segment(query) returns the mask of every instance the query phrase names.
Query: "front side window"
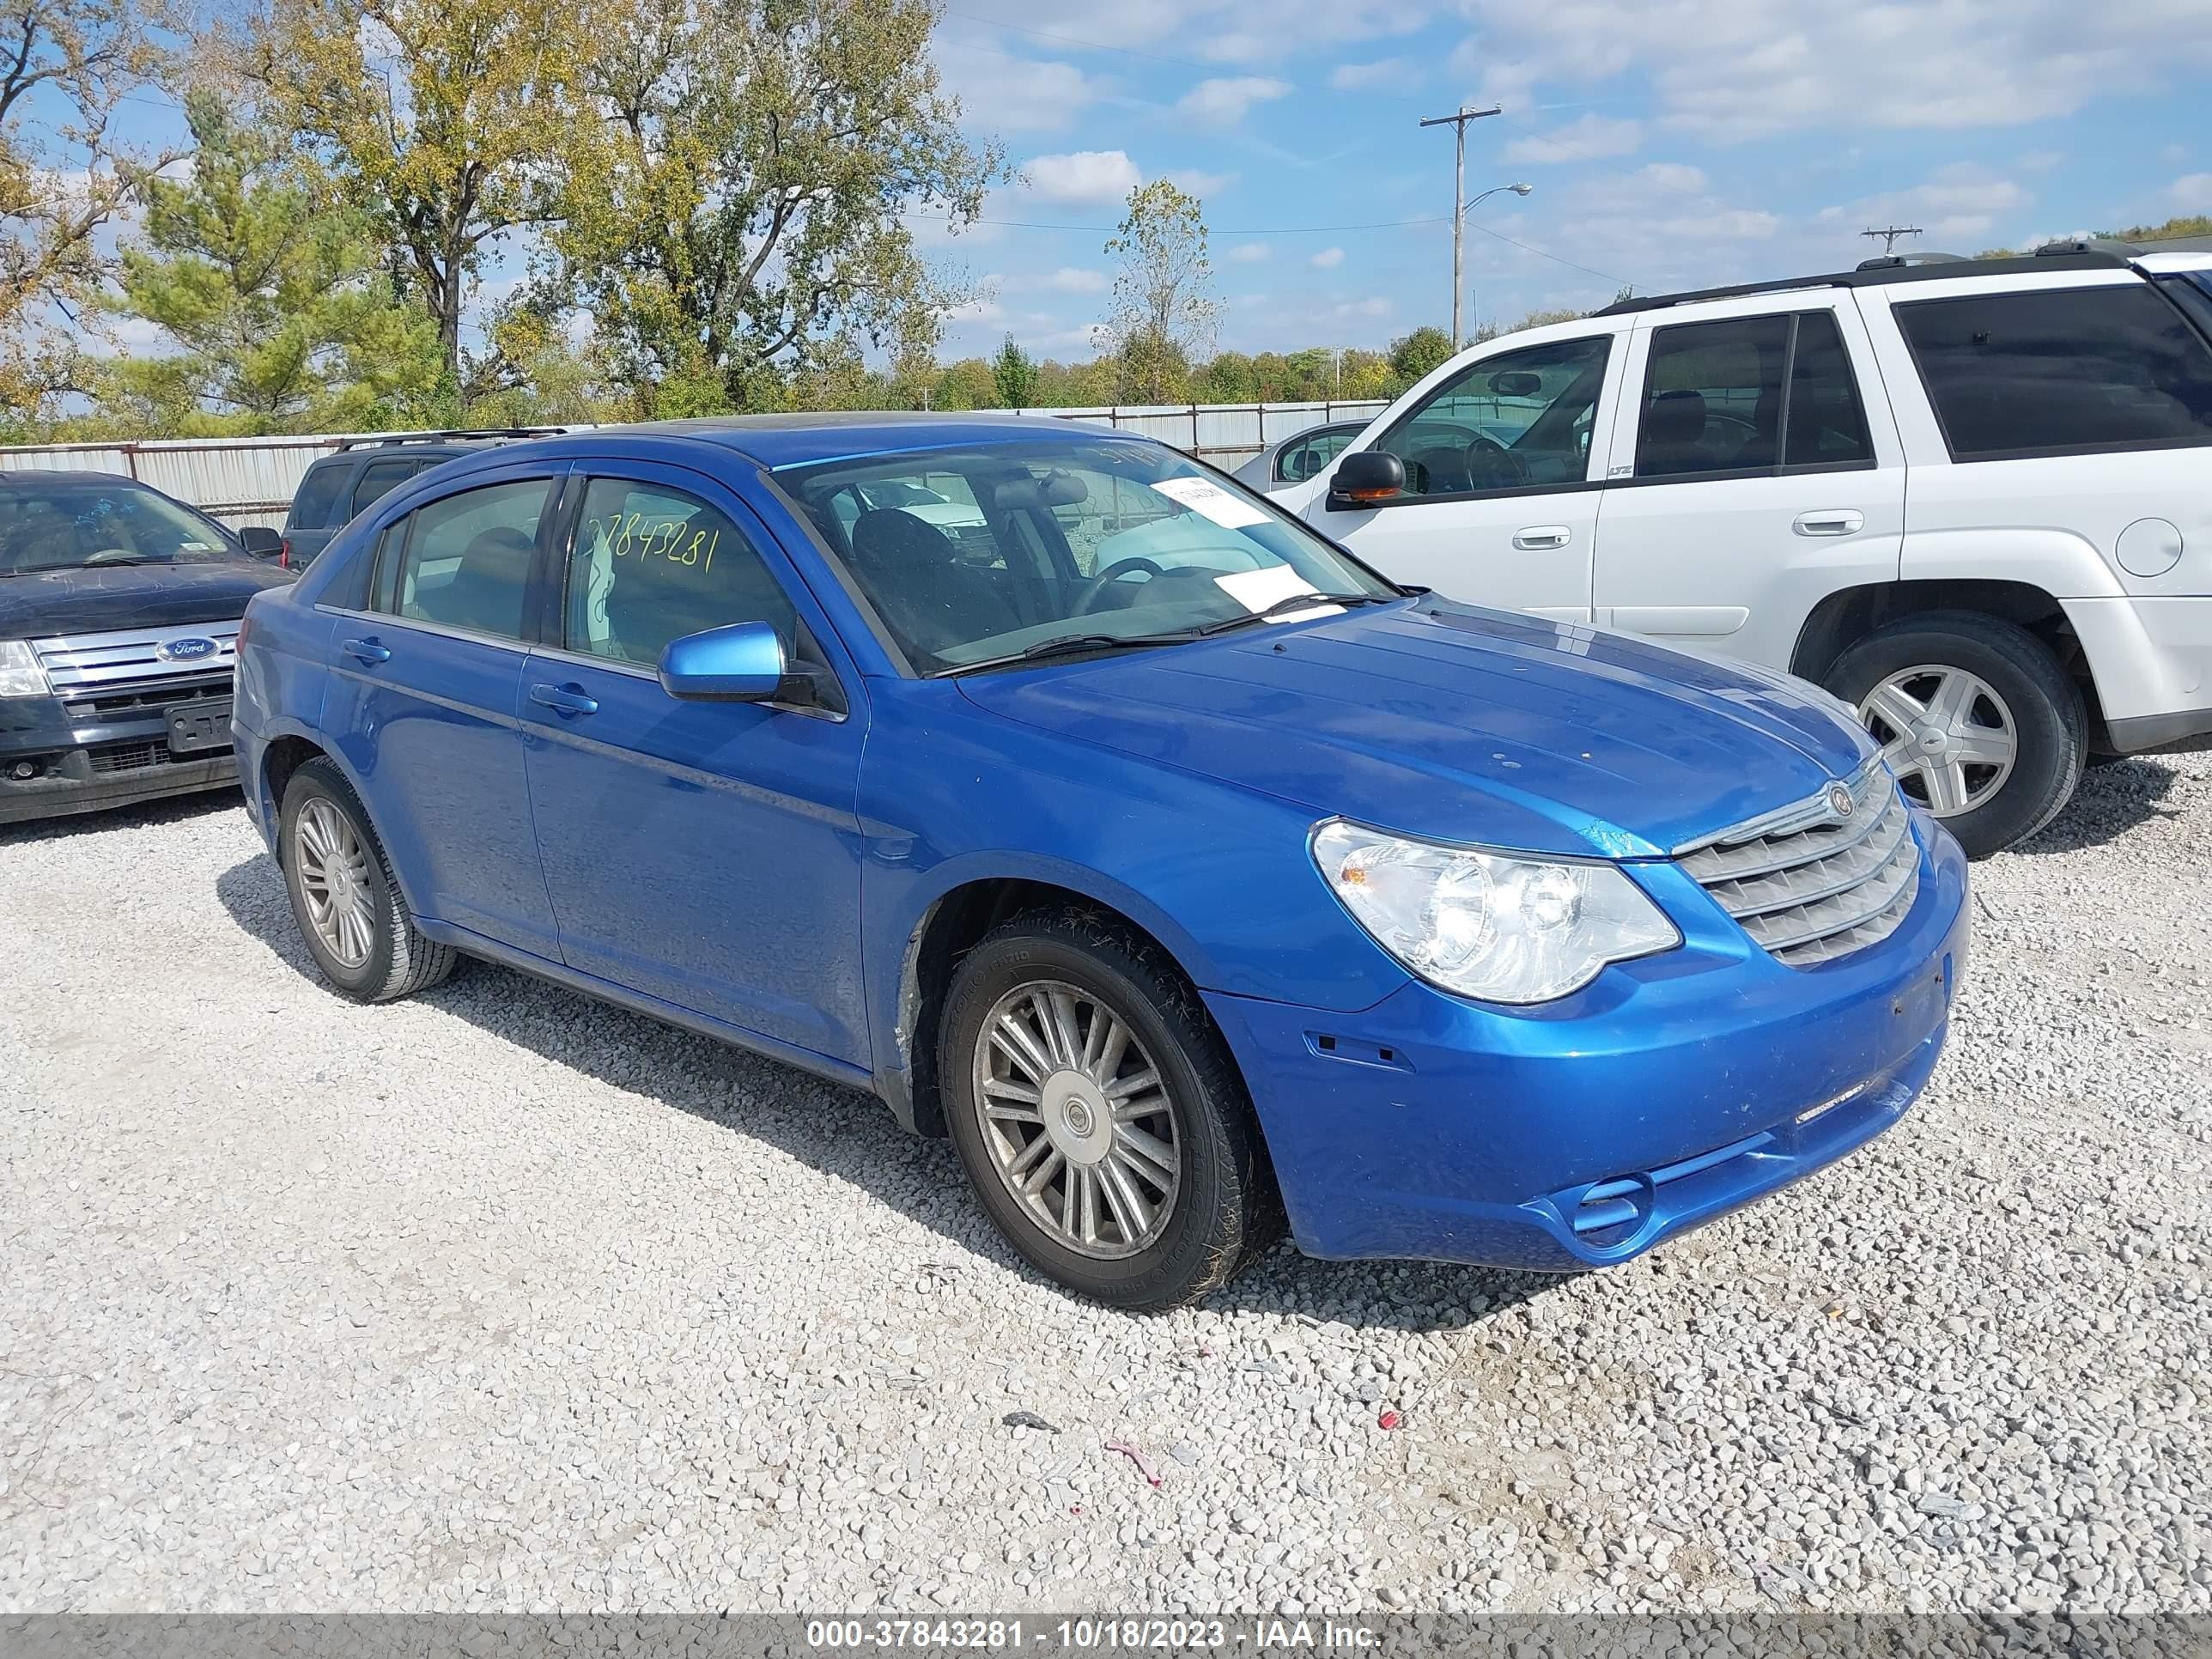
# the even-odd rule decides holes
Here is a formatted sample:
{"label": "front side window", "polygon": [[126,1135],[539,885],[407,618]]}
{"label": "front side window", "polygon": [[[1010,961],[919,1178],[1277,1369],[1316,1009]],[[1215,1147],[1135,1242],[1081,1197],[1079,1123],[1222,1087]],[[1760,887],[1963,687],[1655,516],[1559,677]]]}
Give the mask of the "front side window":
{"label": "front side window", "polygon": [[1894,312],[1933,404],[1954,460],[1968,460],[2025,454],[2212,442],[2212,351],[2179,309],[2147,283],[1976,295],[1896,305]]}
{"label": "front side window", "polygon": [[212,523],[154,491],[122,479],[93,481],[64,480],[8,484],[0,489],[0,576],[58,569],[113,566],[196,563],[236,558],[239,551]]}
{"label": "front side window", "polygon": [[724,625],[756,620],[773,623],[789,652],[796,654],[797,619],[788,595],[741,531],[721,512],[691,495],[657,484],[600,477],[586,490],[569,556],[566,584],[564,642],[568,650],[650,667],[672,640]]}
{"label": "front side window", "polygon": [[1299,611],[1298,595],[1340,595],[1357,604],[1395,596],[1395,589],[1345,557],[1298,522],[1164,447],[1138,441],[1059,437],[986,443],[928,454],[787,469],[778,475],[917,672],[947,672],[1086,641],[1086,648],[1178,644],[1205,629]]}
{"label": "front side window", "polygon": [[[401,617],[510,639],[522,638],[530,568],[550,485],[540,479],[486,486],[427,503],[409,516],[409,529],[388,576],[380,572],[379,595],[385,606]],[[387,531],[379,547],[390,550],[392,538]]]}
{"label": "front side window", "polygon": [[1405,465],[1407,495],[1443,495],[1579,483],[1586,477],[1593,417],[1601,394],[1613,337],[1608,334],[1545,343],[1480,360],[1452,375],[1385,432],[1373,447],[1397,456]]}

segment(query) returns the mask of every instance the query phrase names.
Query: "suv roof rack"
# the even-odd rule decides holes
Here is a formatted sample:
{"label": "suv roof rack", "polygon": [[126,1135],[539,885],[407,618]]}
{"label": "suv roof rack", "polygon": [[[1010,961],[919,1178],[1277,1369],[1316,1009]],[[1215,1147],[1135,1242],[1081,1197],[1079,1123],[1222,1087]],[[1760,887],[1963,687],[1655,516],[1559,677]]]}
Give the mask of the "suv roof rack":
{"label": "suv roof rack", "polygon": [[1851,271],[1749,283],[1652,296],[1638,296],[1618,301],[1593,313],[1598,316],[1618,315],[1668,307],[1691,302],[1814,288],[1856,288],[1953,277],[1968,274],[1992,276],[2045,272],[2054,269],[2108,270],[2128,269],[2128,256],[2117,251],[2120,245],[2088,248],[2053,246],[2032,256],[1908,263],[1906,258],[1875,261]]}
{"label": "suv roof rack", "polygon": [[356,447],[394,446],[415,442],[527,438],[538,436],[566,434],[569,428],[562,425],[495,428],[460,428],[425,430],[367,435],[341,439],[336,447],[339,452]]}
{"label": "suv roof rack", "polygon": [[1915,250],[1905,253],[1875,256],[1860,262],[1854,269],[1858,272],[1908,268],[1917,264],[1969,262],[1969,256],[1930,250]]}
{"label": "suv roof rack", "polygon": [[2048,258],[2075,253],[2095,252],[2108,254],[2123,259],[2140,256],[2148,250],[2121,240],[2099,237],[2075,239],[2061,239],[2040,245],[2033,251],[2036,256]]}

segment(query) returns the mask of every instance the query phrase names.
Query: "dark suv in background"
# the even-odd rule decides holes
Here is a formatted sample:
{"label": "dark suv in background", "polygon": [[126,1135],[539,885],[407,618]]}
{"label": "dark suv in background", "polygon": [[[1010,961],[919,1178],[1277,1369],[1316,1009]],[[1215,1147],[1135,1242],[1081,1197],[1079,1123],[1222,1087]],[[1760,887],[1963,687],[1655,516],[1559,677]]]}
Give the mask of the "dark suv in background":
{"label": "dark suv in background", "polygon": [[265,556],[276,550],[276,532],[261,526],[234,533],[208,516],[131,478],[99,471],[0,471],[0,824],[92,811],[234,784],[236,773],[230,726],[236,643],[248,600],[290,579]]}
{"label": "dark suv in background", "polygon": [[282,562],[294,570],[305,569],[343,526],[387,492],[420,472],[449,459],[480,453],[486,445],[526,437],[558,434],[568,428],[556,427],[451,430],[384,434],[343,441],[333,453],[313,462],[297,488],[283,533]]}

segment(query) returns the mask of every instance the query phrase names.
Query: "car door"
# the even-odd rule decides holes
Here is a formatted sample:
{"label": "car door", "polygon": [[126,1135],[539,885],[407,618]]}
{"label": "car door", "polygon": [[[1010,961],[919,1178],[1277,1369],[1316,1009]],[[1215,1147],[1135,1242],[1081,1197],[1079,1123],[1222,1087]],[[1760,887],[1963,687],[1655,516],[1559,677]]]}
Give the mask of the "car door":
{"label": "car door", "polygon": [[1403,495],[1383,502],[1356,505],[1333,501],[1326,478],[1304,510],[1309,521],[1394,580],[1436,589],[1451,598],[1571,622],[1589,620],[1599,493],[1603,485],[1607,408],[1628,325],[1602,321],[1581,332],[1491,351],[1447,370],[1359,448],[1398,455],[1407,477]]}
{"label": "car door", "polygon": [[[854,806],[866,719],[842,690],[858,678],[823,653],[829,629],[771,538],[732,490],[687,469],[613,462],[579,465],[562,538],[564,579],[523,679],[530,796],[565,962],[573,969],[777,1041],[857,1064],[868,1060],[858,960],[861,841]],[[811,670],[829,707],[678,701],[661,688],[656,665],[671,640],[720,625],[763,619],[777,625],[790,659]]]}
{"label": "car door", "polygon": [[1835,289],[1769,295],[1702,306],[1695,320],[1668,322],[1667,311],[1644,313],[1634,337],[1613,447],[1613,474],[1601,498],[1594,599],[1598,623],[1677,645],[1788,669],[1806,617],[1827,595],[1859,584],[1895,581],[1902,545],[1905,486],[1904,454],[1857,309]]}
{"label": "car door", "polygon": [[471,476],[471,487],[424,503],[380,532],[366,610],[340,611],[325,716],[411,902],[423,915],[553,961],[559,956],[553,914],[538,861],[517,716],[529,623],[538,603],[533,565],[559,470],[545,468]]}

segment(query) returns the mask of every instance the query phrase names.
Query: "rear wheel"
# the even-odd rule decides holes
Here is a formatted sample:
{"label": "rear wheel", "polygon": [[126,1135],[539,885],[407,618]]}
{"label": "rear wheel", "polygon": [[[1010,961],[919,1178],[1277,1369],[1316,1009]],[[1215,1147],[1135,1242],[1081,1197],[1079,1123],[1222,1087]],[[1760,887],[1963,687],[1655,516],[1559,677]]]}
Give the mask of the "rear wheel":
{"label": "rear wheel", "polygon": [[322,975],[341,993],[364,1003],[392,1000],[427,988],[447,977],[457,957],[452,948],[428,940],[416,928],[380,843],[343,775],[326,758],[304,763],[288,781],[280,815],[278,846],[296,923]]}
{"label": "rear wheel", "polygon": [[941,1029],[939,1067],[951,1137],[985,1211],[1012,1245],[1040,1270],[1079,1293],[1119,1307],[1146,1310],[1189,1304],[1224,1282],[1279,1231],[1277,1204],[1242,1080],[1220,1036],[1182,978],[1150,943],[1079,912],[1014,919],[967,953],[951,986]]}
{"label": "rear wheel", "polygon": [[1827,689],[1855,707],[1883,750],[1907,796],[1936,813],[1972,857],[1984,857],[2036,832],[2062,810],[2079,782],[2086,755],[2086,721],[2081,694],[2047,647],[2024,629],[1972,612],[1936,612],[1898,622],[1872,633],[1842,654],[1826,677]]}

